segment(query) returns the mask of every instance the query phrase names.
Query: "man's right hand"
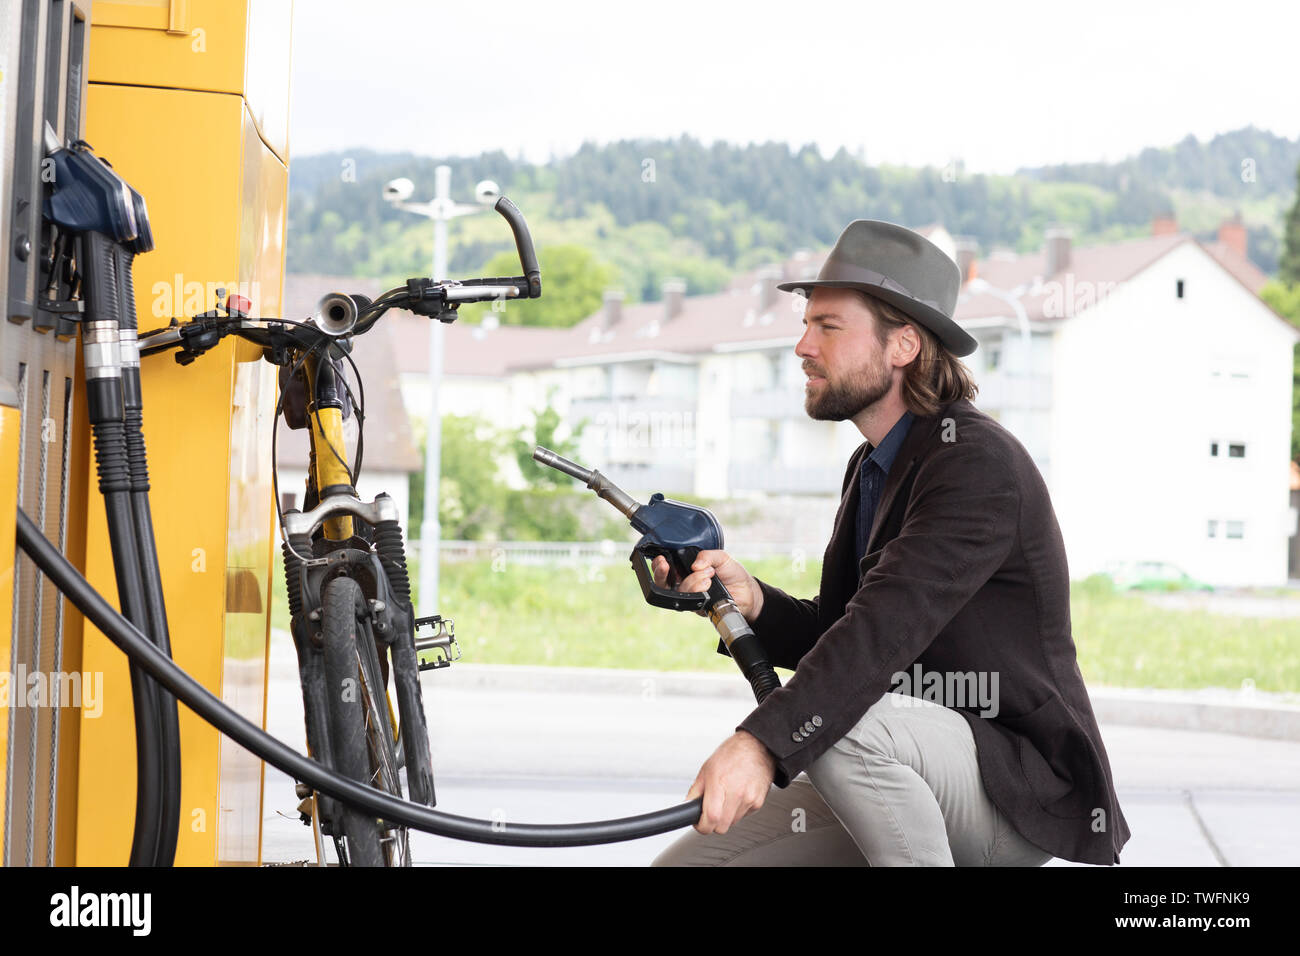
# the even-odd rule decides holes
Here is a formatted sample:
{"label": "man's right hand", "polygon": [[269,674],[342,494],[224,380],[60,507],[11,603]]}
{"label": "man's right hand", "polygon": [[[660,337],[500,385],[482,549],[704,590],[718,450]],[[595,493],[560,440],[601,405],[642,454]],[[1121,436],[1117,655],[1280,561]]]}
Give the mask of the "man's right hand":
{"label": "man's right hand", "polygon": [[[742,615],[751,625],[762,611],[763,596],[757,581],[742,565],[723,550],[704,550],[699,553],[694,563],[690,574],[678,584],[674,585],[675,590],[686,592],[703,592],[708,590],[715,574],[731,595]],[[664,556],[656,556],[651,564],[654,583],[659,586],[666,586],[670,566]]]}

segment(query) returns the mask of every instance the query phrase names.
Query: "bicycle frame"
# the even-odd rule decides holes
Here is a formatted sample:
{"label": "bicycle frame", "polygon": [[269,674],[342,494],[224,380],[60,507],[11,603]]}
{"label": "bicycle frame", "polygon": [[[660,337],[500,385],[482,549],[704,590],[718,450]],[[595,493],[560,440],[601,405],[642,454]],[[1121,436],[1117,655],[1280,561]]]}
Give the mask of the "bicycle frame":
{"label": "bicycle frame", "polygon": [[[330,495],[331,490],[342,487],[352,490],[352,477],[347,461],[347,450],[344,440],[342,408],[334,382],[334,367],[317,352],[309,352],[304,363],[304,371],[311,400],[308,410],[308,420],[310,440],[310,472],[321,500]],[[340,513],[324,521],[325,536],[331,540],[346,540],[353,535],[353,523],[349,514]]]}
{"label": "bicycle frame", "polygon": [[[307,513],[292,510],[283,514],[285,572],[292,618],[291,627],[298,655],[309,747],[314,754],[330,754],[326,682],[317,648],[318,630],[325,586],[334,576],[347,575],[359,584],[369,612],[358,619],[358,658],[368,654],[361,642],[373,647],[379,658],[381,686],[367,689],[376,706],[385,708],[405,754],[411,800],[431,806],[435,803],[427,734],[419,685],[419,665],[414,640],[415,619],[411,605],[398,508],[385,493],[370,502],[361,501],[353,486],[343,428],[342,406],[333,366],[324,352],[308,349],[302,363],[310,397],[307,416],[310,442],[309,492],[314,485],[318,501]],[[398,719],[392,720],[393,708],[387,690],[387,656],[392,655],[392,682],[396,690]],[[334,819],[339,808],[333,800],[321,799],[316,803],[325,819]],[[357,520],[373,529],[375,544],[355,534]]]}
{"label": "bicycle frame", "polygon": [[[18,544],[69,599],[147,674],[227,736],[296,779],[312,794],[313,812],[319,819],[345,802],[402,827],[480,843],[542,847],[592,845],[647,837],[689,825],[699,819],[701,799],[640,816],[575,824],[516,824],[436,813],[427,729],[423,719],[418,674],[427,666],[445,666],[453,660],[454,634],[441,616],[415,621],[398,512],[388,495],[366,504],[357,497],[343,452],[342,409],[329,410],[333,403],[311,402],[312,477],[321,498],[306,514],[294,510],[281,515],[286,583],[307,719],[309,759],[237,714],[177,666],[95,591],[19,508],[16,525]],[[334,385],[333,363],[314,360],[323,334],[332,338],[366,332],[389,309],[398,308],[445,322],[453,321],[461,303],[541,296],[540,271],[525,221],[513,203],[501,196],[494,207],[511,225],[524,274],[520,276],[440,282],[421,277],[388,291],[340,324],[332,306],[349,307],[332,295],[329,314],[304,321],[249,318],[245,301],[234,295],[221,307],[138,337],[141,357],[175,350],[175,361],[187,366],[231,333],[263,347],[265,358],[277,366],[309,367],[313,400]],[[404,800],[338,772],[333,760],[324,713],[325,673],[314,647],[311,611],[320,609],[322,583],[339,570],[347,570],[361,584],[366,606],[355,623],[388,647],[392,655],[410,800]],[[355,518],[375,529],[373,543],[350,534]],[[442,663],[421,664],[416,649],[447,654]],[[442,625],[438,635],[415,641],[415,626]]]}

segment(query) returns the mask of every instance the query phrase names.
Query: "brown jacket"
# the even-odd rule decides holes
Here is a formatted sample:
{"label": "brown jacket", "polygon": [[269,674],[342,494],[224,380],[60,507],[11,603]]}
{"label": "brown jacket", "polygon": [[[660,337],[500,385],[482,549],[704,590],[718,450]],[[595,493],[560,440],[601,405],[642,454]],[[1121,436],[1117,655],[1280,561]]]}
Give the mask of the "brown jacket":
{"label": "brown jacket", "polygon": [[936,417],[916,417],[888,475],[861,566],[853,568],[859,492],[856,476],[870,445],[864,441],[849,462],[832,537],[825,554],[819,596],[800,600],[760,580],[765,604],[752,626],[773,665],[795,670],[788,682],[757,707],[739,727],[755,735],[777,757],[776,785],[783,788],[848,731],[883,694],[895,688],[897,673],[978,674],[997,674],[997,712],[971,701],[953,707],[971,724],[986,792],[1018,831],[1037,846],[1063,859],[1099,864],[1115,864],[1130,833],[1114,792],[1108,759],[1077,662],[1071,633],[1068,571],[1062,538],[1042,476],[1023,446],[998,423],[963,400],[944,406]]}

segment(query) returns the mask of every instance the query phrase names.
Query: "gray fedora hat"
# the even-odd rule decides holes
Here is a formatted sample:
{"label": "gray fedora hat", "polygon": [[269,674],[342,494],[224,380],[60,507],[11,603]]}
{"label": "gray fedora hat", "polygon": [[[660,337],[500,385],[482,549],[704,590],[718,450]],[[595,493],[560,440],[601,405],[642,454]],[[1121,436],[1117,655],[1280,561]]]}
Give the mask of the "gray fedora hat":
{"label": "gray fedora hat", "polygon": [[976,341],[952,319],[961,282],[960,270],[954,261],[935,245],[914,231],[890,222],[875,220],[855,220],[844,229],[816,279],[780,283],[777,288],[786,292],[803,291],[807,296],[816,287],[857,289],[891,304],[933,333],[947,350],[959,357],[971,354],[977,347]]}

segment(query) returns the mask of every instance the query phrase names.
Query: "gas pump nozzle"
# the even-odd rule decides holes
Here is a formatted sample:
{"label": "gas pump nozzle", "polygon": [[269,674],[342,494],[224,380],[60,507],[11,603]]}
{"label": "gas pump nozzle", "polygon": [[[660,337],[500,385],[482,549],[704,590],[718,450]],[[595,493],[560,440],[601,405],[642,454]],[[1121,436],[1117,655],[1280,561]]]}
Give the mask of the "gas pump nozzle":
{"label": "gas pump nozzle", "polygon": [[534,451],[533,459],[579,480],[622,513],[641,535],[629,558],[648,604],[672,610],[690,610],[708,616],[721,636],[723,643],[749,682],[759,703],[781,685],[754,633],[721,581],[714,577],[707,592],[684,592],[655,584],[649,562],[662,555],[679,582],[685,579],[700,551],[722,549],[724,535],[715,517],[706,508],[666,498],[662,493],[655,493],[645,505],[634,500],[598,471],[585,468],[539,445]]}

